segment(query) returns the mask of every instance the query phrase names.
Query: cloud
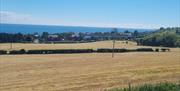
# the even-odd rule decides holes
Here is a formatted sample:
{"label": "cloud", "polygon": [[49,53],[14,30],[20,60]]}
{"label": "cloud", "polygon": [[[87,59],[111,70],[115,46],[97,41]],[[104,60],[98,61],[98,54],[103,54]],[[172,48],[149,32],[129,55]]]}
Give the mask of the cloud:
{"label": "cloud", "polygon": [[31,20],[31,16],[26,14],[21,14],[13,12],[4,11],[0,11],[0,20],[1,18],[0,22],[3,23],[25,23]]}
{"label": "cloud", "polygon": [[148,29],[152,28],[167,27],[164,25],[165,26],[159,25],[147,24],[131,23],[115,23],[105,22],[89,21],[66,21],[66,19],[50,19],[46,18],[46,19],[35,17],[30,16],[32,15],[18,13],[14,12],[4,11],[0,11],[0,22],[3,23],[7,23],[24,24],[30,24],[47,25],[56,25],[73,26],[80,26],[97,27],[113,27],[130,28],[145,28],[143,29],[150,28]]}
{"label": "cloud", "polygon": [[76,23],[78,25],[82,25],[83,24],[85,26],[102,27],[108,27],[113,28],[111,27],[118,28],[129,28],[144,29],[156,29],[162,27],[167,27],[165,25],[161,26],[163,25],[148,24],[142,23],[113,23],[105,22],[107,23],[97,22],[90,22],[92,23],[88,22],[84,23],[86,22],[82,23],[78,23],[80,24]]}
{"label": "cloud", "polygon": [[44,18],[38,17],[34,17],[28,14],[24,14],[15,12],[5,11],[0,11],[0,23],[6,23],[21,24],[31,24],[46,25],[71,25],[75,24],[76,26],[76,24],[71,22],[67,22],[63,19],[64,20],[58,19],[54,19]]}

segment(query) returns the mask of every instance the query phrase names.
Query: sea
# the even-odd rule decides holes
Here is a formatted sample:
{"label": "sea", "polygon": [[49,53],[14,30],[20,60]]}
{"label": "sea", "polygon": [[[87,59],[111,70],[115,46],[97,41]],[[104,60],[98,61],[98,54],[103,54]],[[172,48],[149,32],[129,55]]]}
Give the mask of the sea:
{"label": "sea", "polygon": [[[25,34],[34,33],[36,32],[41,34],[41,33],[45,32],[52,33],[58,33],[69,32],[73,32],[77,33],[82,32],[109,32],[113,30],[113,28],[109,28],[95,27],[90,27],[74,26],[65,26],[49,25],[36,25],[20,24],[8,24],[0,23],[0,33],[21,33]],[[117,28],[118,30],[118,32],[123,32],[127,30],[131,32],[132,32],[136,30],[139,32],[153,31],[156,29],[140,29],[124,28]]]}

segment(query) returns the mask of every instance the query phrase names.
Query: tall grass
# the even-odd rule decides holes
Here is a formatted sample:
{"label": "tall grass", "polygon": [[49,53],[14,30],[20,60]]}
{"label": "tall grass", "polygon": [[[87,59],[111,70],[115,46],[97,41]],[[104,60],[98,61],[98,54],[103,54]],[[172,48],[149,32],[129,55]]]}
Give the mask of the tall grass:
{"label": "tall grass", "polygon": [[118,89],[119,88],[110,90],[108,91],[180,91],[180,83],[171,83],[165,82],[167,83],[160,83],[152,85],[153,84],[147,84],[140,86],[134,87],[130,87],[128,88]]}

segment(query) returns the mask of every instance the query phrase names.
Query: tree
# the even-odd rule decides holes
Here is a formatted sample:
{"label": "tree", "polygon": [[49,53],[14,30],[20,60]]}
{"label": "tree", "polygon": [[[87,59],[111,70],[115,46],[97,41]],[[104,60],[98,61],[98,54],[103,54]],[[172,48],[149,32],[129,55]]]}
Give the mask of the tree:
{"label": "tree", "polygon": [[176,32],[176,34],[180,35],[180,28],[178,29],[177,27]]}
{"label": "tree", "polygon": [[136,38],[139,34],[139,33],[136,29],[133,34]]}
{"label": "tree", "polygon": [[79,40],[78,38],[79,41],[83,40],[83,39],[85,35],[83,32],[79,32]]}
{"label": "tree", "polygon": [[47,40],[49,33],[47,32],[43,32],[41,37],[45,40]]}
{"label": "tree", "polygon": [[142,41],[138,42],[140,41],[137,42],[143,45],[155,46],[159,46],[172,47],[180,47],[180,35],[178,35],[176,28],[166,28],[168,29],[163,29],[163,32],[161,28],[160,30],[150,34],[142,38]]}
{"label": "tree", "polygon": [[111,32],[111,34],[118,34],[118,29],[117,28],[113,28]]}
{"label": "tree", "polygon": [[165,27],[162,27],[158,30],[162,30],[161,31],[166,29],[163,28]]}
{"label": "tree", "polygon": [[25,39],[25,41],[30,42],[34,41],[33,40],[31,36],[29,34]]}
{"label": "tree", "polygon": [[177,41],[176,39],[175,46],[180,47],[180,36],[178,40]]}
{"label": "tree", "polygon": [[124,33],[131,33],[127,30],[125,30]]}

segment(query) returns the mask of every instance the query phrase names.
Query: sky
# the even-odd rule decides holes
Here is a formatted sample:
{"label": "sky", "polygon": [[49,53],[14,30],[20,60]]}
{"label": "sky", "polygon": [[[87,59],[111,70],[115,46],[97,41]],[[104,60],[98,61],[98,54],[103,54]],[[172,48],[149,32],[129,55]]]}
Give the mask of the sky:
{"label": "sky", "polygon": [[171,27],[180,27],[180,0],[0,0],[0,22],[3,23],[27,24],[50,25],[76,26],[101,27],[110,27],[131,28],[145,28],[150,29],[148,28]]}

